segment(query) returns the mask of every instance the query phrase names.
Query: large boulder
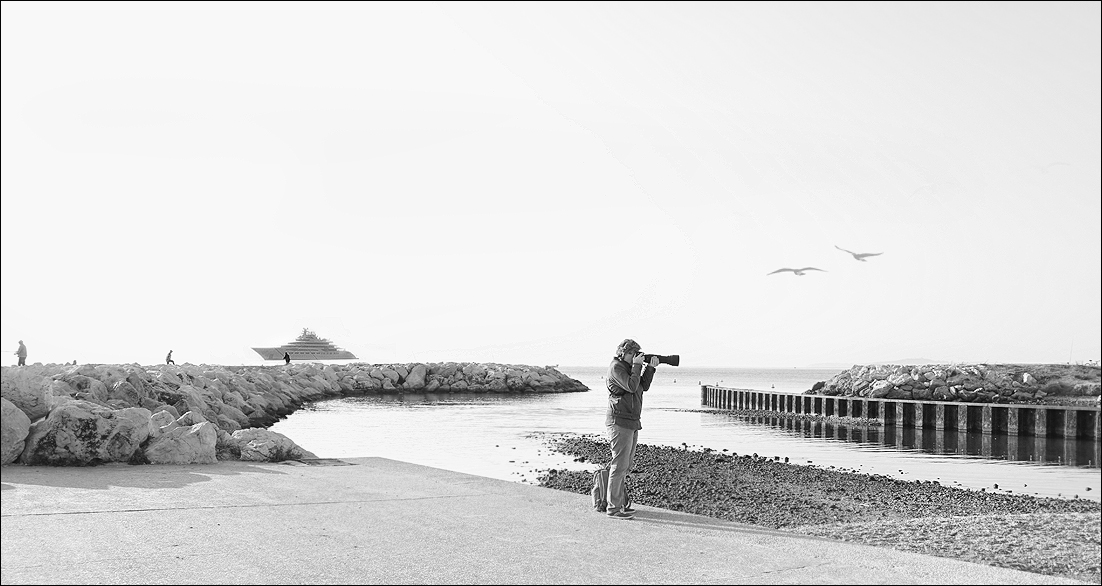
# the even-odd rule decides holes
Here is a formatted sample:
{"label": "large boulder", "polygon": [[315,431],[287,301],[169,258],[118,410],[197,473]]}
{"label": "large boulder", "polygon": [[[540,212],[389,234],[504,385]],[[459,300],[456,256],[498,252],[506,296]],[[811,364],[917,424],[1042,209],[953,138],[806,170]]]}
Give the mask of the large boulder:
{"label": "large boulder", "polygon": [[425,386],[425,379],[427,372],[425,365],[419,363],[414,365],[405,379],[403,384],[404,388],[415,390],[422,390]]}
{"label": "large boulder", "polygon": [[912,383],[914,380],[909,373],[895,373],[888,376],[886,380],[896,386],[903,386]]}
{"label": "large boulder", "polygon": [[869,398],[884,398],[894,389],[894,385],[885,380],[878,380],[872,384],[869,391]]}
{"label": "large boulder", "polygon": [[25,441],[29,433],[31,422],[27,415],[19,408],[5,398],[0,398],[0,431],[0,464],[4,465],[14,462],[22,452],[25,446]]}
{"label": "large boulder", "polygon": [[[185,425],[175,422],[162,428],[163,432],[144,449],[144,456],[149,463],[156,464],[208,464],[217,462],[216,455],[217,429],[215,425],[205,420],[191,425]],[[190,412],[180,417],[181,421],[190,416]]]}
{"label": "large boulder", "polygon": [[385,368],[380,371],[385,378],[385,380],[389,380],[392,386],[399,383],[400,377],[399,372],[389,368]]}
{"label": "large boulder", "polygon": [[22,368],[3,368],[0,377],[0,395],[20,409],[33,421],[45,416],[57,404],[57,399],[53,393],[51,384],[54,380],[49,376],[44,375],[47,371],[40,367],[26,367]]}
{"label": "large boulder", "polygon": [[238,445],[241,460],[248,461],[271,462],[309,458],[317,458],[314,454],[303,449],[285,435],[265,429],[251,428],[236,431],[231,434],[232,439]]}
{"label": "large boulder", "polygon": [[136,389],[132,383],[124,379],[115,381],[111,386],[108,400],[117,400],[133,406],[141,405],[142,394]]}
{"label": "large boulder", "polygon": [[921,387],[915,388],[912,392],[912,398],[916,400],[929,400],[933,398],[934,390],[928,387]]}
{"label": "large boulder", "polygon": [[146,408],[134,407],[115,410],[84,400],[74,400],[63,404],[52,410],[47,417],[36,422],[32,425],[26,440],[26,445],[19,459],[25,465],[74,465],[81,466],[112,462],[128,462],[149,436],[151,429],[151,414]]}

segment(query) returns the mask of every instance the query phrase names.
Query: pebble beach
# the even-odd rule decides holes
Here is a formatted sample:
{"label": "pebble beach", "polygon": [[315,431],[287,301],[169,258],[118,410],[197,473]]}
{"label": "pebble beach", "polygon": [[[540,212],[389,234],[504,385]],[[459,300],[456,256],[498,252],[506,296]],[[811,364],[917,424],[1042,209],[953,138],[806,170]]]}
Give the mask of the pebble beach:
{"label": "pebble beach", "polygon": [[[1068,578],[1098,584],[1102,579],[1102,506],[1097,501],[1004,494],[945,486],[935,481],[910,481],[852,470],[791,463],[783,460],[684,445],[678,448],[639,444],[628,482],[631,498],[636,503],[824,538],[836,539]],[[607,442],[599,436],[563,434],[546,437],[546,447],[586,464],[607,465],[610,457]],[[551,469],[540,472],[540,486],[589,495],[593,474],[587,471]]]}

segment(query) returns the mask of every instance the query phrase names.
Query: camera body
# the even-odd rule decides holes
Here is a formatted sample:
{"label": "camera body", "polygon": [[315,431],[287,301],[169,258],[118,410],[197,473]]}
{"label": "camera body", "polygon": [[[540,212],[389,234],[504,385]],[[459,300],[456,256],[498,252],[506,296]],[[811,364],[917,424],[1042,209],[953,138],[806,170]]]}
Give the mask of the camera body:
{"label": "camera body", "polygon": [[659,363],[672,366],[679,366],[680,359],[678,355],[667,355],[647,354],[643,354],[644,358],[644,362],[649,363],[651,359],[656,357],[659,359]]}

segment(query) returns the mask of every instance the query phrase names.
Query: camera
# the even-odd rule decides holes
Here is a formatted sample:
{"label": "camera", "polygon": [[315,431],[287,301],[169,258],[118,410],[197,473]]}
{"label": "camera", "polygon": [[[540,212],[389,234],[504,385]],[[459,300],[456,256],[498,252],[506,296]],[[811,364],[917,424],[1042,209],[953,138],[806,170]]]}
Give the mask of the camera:
{"label": "camera", "polygon": [[657,357],[660,364],[664,364],[672,366],[679,366],[680,358],[679,360],[679,355],[667,355],[647,354],[643,354],[645,363],[649,363],[653,357]]}

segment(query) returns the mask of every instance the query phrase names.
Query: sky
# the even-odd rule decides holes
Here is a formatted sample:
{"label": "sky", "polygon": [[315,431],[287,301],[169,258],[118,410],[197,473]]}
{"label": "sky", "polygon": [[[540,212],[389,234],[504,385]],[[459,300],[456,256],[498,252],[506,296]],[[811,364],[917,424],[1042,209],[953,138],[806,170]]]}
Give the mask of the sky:
{"label": "sky", "polygon": [[[251,347],[281,345],[308,327],[369,363],[482,362],[535,365],[605,365],[623,338],[636,339],[647,352],[681,355],[682,366],[799,367],[924,359],[937,362],[1054,363],[1097,361],[1101,355],[1100,4],[1096,2],[884,3],[352,3],[3,2],[2,7],[2,193],[0,343],[12,354],[23,339],[31,362],[160,363],[170,348],[178,364],[264,364]],[[842,250],[879,253],[861,262]],[[802,276],[776,269],[818,267]]]}

